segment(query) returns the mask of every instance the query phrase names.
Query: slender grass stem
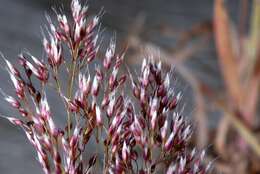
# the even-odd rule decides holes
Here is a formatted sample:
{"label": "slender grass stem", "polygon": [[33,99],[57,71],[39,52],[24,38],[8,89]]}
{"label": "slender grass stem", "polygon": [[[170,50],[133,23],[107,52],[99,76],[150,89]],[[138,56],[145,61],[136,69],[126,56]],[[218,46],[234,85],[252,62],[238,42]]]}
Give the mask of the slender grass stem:
{"label": "slender grass stem", "polygon": [[[72,64],[70,66],[69,78],[68,85],[67,96],[69,100],[71,100],[72,96],[74,80],[75,76],[76,67],[77,61],[76,62],[77,56],[77,54],[78,52],[76,48],[73,52],[72,50],[72,57],[73,55]],[[71,125],[71,114],[69,110],[67,108],[67,120],[68,130],[67,134],[68,132],[68,137],[70,137],[71,131],[70,129]]]}

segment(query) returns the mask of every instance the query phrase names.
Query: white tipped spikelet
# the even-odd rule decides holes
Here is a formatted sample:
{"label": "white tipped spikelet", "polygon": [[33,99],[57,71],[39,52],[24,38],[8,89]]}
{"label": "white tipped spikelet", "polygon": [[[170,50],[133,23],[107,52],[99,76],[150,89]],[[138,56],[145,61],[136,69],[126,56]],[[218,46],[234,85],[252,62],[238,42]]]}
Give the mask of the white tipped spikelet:
{"label": "white tipped spikelet", "polygon": [[164,81],[164,85],[167,91],[169,89],[170,85],[170,80],[169,73],[167,73]]}
{"label": "white tipped spikelet", "polygon": [[102,125],[102,114],[100,109],[99,106],[96,106],[96,119],[97,125],[100,125],[98,126]]}
{"label": "white tipped spikelet", "polygon": [[124,140],[122,151],[122,157],[124,161],[127,161],[130,151],[127,145],[126,146],[126,142]]}
{"label": "white tipped spikelet", "polygon": [[4,56],[2,52],[0,52],[0,55],[4,60],[7,66],[6,68],[7,70],[8,71],[14,75],[16,76],[20,76],[20,74],[18,70],[10,63],[11,62],[7,60]]}
{"label": "white tipped spikelet", "polygon": [[168,125],[168,120],[166,119],[162,128],[161,129],[161,136],[164,141],[165,141],[167,133]]}
{"label": "white tipped spikelet", "polygon": [[158,104],[158,100],[156,96],[154,99],[153,97],[152,103],[150,107],[151,107],[150,111],[151,121],[151,127],[154,131],[156,125],[157,113]]}
{"label": "white tipped spikelet", "polygon": [[109,69],[112,61],[113,56],[114,58],[115,52],[115,43],[114,39],[111,39],[110,42],[109,46],[106,51],[105,56],[105,58],[103,62],[103,66],[107,69]]}

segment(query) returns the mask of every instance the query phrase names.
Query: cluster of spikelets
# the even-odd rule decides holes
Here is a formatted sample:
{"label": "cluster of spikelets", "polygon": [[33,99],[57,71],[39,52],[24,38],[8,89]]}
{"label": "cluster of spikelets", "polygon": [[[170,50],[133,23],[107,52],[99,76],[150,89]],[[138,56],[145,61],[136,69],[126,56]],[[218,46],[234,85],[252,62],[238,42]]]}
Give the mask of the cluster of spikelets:
{"label": "cluster of spikelets", "polygon": [[[17,96],[11,96],[1,91],[5,100],[11,104],[13,108],[17,109],[21,115],[21,119],[10,117],[4,117],[14,124],[21,127],[24,131],[28,139],[35,149],[37,154],[38,160],[45,174],[55,173],[60,174],[76,174],[99,173],[92,170],[99,161],[103,173],[135,173],[144,174],[148,173],[187,174],[206,173],[210,166],[203,165],[204,151],[200,152],[195,150],[189,151],[188,142],[191,135],[191,127],[175,109],[181,97],[180,93],[175,93],[170,86],[171,73],[162,72],[161,63],[154,62],[152,58],[144,59],[139,76],[134,78],[130,73],[125,74],[119,73],[125,53],[115,54],[115,41],[112,39],[102,59],[103,64],[97,65],[93,77],[89,74],[88,67],[94,65],[93,61],[97,56],[99,46],[98,39],[101,14],[86,20],[87,6],[82,6],[78,0],[71,0],[72,19],[68,19],[65,15],[57,14],[57,26],[47,17],[49,26],[43,39],[43,43],[46,58],[38,59],[28,53],[19,55],[20,70],[5,59],[6,69],[9,74]],[[48,87],[54,87],[64,105],[67,124],[62,128],[56,126],[54,117],[59,117],[53,114],[47,100],[45,92]],[[102,147],[102,162],[98,160],[97,154],[91,154],[90,149],[85,148],[91,139]],[[60,76],[68,75],[67,86],[61,85]],[[132,88],[132,96],[125,92],[126,83],[131,84]],[[71,58],[65,60],[64,51],[69,50]],[[86,150],[90,156],[86,156]],[[61,71],[62,68],[68,71]]]}

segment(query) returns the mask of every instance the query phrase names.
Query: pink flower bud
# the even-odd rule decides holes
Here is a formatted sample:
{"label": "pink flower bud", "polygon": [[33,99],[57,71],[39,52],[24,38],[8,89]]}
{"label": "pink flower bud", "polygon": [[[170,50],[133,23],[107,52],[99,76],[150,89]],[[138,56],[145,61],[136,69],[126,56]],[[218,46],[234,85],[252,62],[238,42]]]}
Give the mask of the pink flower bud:
{"label": "pink flower bud", "polygon": [[149,161],[150,159],[150,154],[151,156],[150,151],[150,150],[146,145],[144,148],[143,157],[145,161]]}
{"label": "pink flower bud", "polygon": [[48,56],[51,54],[51,46],[46,38],[44,36],[42,43],[43,41],[43,45],[46,52]]}
{"label": "pink flower bud", "polygon": [[[140,89],[135,85],[133,88],[133,92],[134,96],[138,99],[140,99]],[[143,96],[142,95],[142,97],[143,97]]]}
{"label": "pink flower bud", "polygon": [[86,33],[91,33],[96,26],[98,25],[99,21],[99,16],[95,16],[88,25],[86,29]]}
{"label": "pink flower bud", "polygon": [[[109,130],[111,131],[109,131],[111,135],[115,132],[113,131],[120,131],[118,127],[120,123],[122,118],[121,119],[120,115],[118,115],[114,117],[111,124]],[[116,129],[118,130],[115,130]]]}
{"label": "pink flower bud", "polygon": [[165,140],[167,133],[168,124],[168,120],[166,119],[162,128],[161,129],[161,136],[163,140]]}
{"label": "pink flower bud", "polygon": [[110,98],[109,101],[108,108],[107,109],[107,113],[109,117],[112,117],[113,111],[114,113],[115,102],[116,102],[115,98],[114,93],[112,93],[109,98]]}
{"label": "pink flower bud", "polygon": [[118,68],[114,67],[114,68],[111,75],[109,79],[109,85],[110,89],[114,89],[117,75],[118,71]]}
{"label": "pink flower bud", "polygon": [[191,134],[191,126],[189,125],[184,129],[183,133],[183,137],[182,137],[184,141],[185,141],[190,138]]}
{"label": "pink flower bud", "polygon": [[103,62],[103,66],[107,69],[109,69],[112,61],[113,56],[114,58],[115,50],[115,43],[114,39],[111,39],[110,44],[105,54],[105,58]]}
{"label": "pink flower bud", "polygon": [[47,147],[48,150],[51,150],[52,149],[50,140],[48,136],[47,135],[43,135],[41,143],[42,144]]}
{"label": "pink flower bud", "polygon": [[120,85],[124,84],[127,78],[127,76],[126,75],[122,75],[119,79],[118,81],[118,85]]}
{"label": "pink flower bud", "polygon": [[126,143],[124,140],[122,151],[122,157],[124,161],[127,161],[129,156],[130,151],[126,144]]}
{"label": "pink flower bud", "polygon": [[79,15],[81,16],[76,17],[79,19],[75,19],[78,21],[75,21],[74,37],[74,42],[78,44],[78,43],[82,41],[86,35],[86,20],[82,14]]}
{"label": "pink flower bud", "polygon": [[62,48],[57,38],[52,36],[53,35],[50,35],[50,39],[51,43],[50,44],[46,38],[43,39],[43,44],[48,57],[48,60],[51,66],[57,66],[57,67],[61,64],[62,60]]}
{"label": "pink flower bud", "polygon": [[151,126],[154,131],[157,117],[157,111],[158,103],[158,99],[155,97],[152,101],[151,105],[150,108],[151,106],[150,112],[151,122]]}
{"label": "pink flower bud", "polygon": [[167,74],[164,81],[164,86],[166,89],[167,91],[169,89],[170,83],[170,78],[168,72]]}
{"label": "pink flower bud", "polygon": [[71,112],[79,112],[79,107],[75,102],[70,100],[64,96],[62,96],[64,99],[66,103],[68,108],[70,111]]}
{"label": "pink flower bud", "polygon": [[101,107],[102,107],[103,110],[105,106],[106,107],[109,103],[109,96],[107,95],[105,95],[102,101]]}
{"label": "pink flower bud", "polygon": [[23,108],[19,108],[19,112],[23,117],[27,117],[28,116],[28,112],[24,109]]}
{"label": "pink flower bud", "polygon": [[146,103],[147,102],[146,97],[147,99],[147,96],[145,92],[145,89],[143,88],[141,88],[140,96],[140,100],[142,104]]}
{"label": "pink flower bud", "polygon": [[74,148],[76,146],[78,139],[78,137],[73,135],[70,140],[70,147]]}
{"label": "pink flower bud", "polygon": [[147,65],[147,59],[143,59],[142,65],[141,67],[141,71],[142,73]]}
{"label": "pink flower bud", "polygon": [[176,97],[172,97],[174,98],[170,101],[169,102],[169,109],[171,110],[175,109],[177,105],[177,101]]}
{"label": "pink flower bud", "polygon": [[163,107],[166,107],[168,103],[168,98],[169,97],[165,96],[161,99],[161,103]]}
{"label": "pink flower bud", "polygon": [[174,119],[173,128],[173,130],[176,134],[178,130],[183,122],[183,118],[179,113],[175,112],[173,114]]}
{"label": "pink flower bud", "polygon": [[102,117],[100,108],[98,106],[94,107],[96,108],[96,119],[97,125],[102,125]]}
{"label": "pink flower bud", "polygon": [[79,134],[80,130],[78,126],[75,127],[77,128],[75,128],[72,136],[69,143],[70,147],[73,148],[75,147],[79,139]]}
{"label": "pink flower bud", "polygon": [[78,22],[80,18],[80,13],[82,8],[79,2],[79,0],[72,0],[71,5],[72,14],[75,22]]}
{"label": "pink flower bud", "polygon": [[7,102],[11,104],[14,108],[18,109],[20,106],[20,102],[11,96],[6,96],[5,99]]}
{"label": "pink flower bud", "polygon": [[[30,69],[37,78],[42,81],[45,82],[48,80],[48,71],[45,65],[40,61],[36,58],[32,56],[31,57],[35,63],[38,67],[37,68],[35,67],[28,61],[24,58],[23,58],[25,65],[26,66]],[[23,57],[22,55],[19,57]]]}
{"label": "pink flower bud", "polygon": [[168,138],[164,146],[165,150],[168,151],[173,147],[174,143],[175,132],[172,132]]}
{"label": "pink flower bud", "polygon": [[13,74],[9,72],[10,77],[12,82],[13,82],[16,92],[17,96],[21,99],[23,99],[25,94],[24,93],[24,85],[22,81],[16,79],[16,78]]}
{"label": "pink flower bud", "polygon": [[6,60],[4,56],[0,51],[0,54],[3,58],[6,63],[8,70],[9,68],[10,73],[11,73],[16,76],[19,77],[20,77],[20,73],[7,59]]}
{"label": "pink flower bud", "polygon": [[86,75],[84,75],[81,73],[79,73],[79,87],[81,91],[84,95],[87,95],[89,92],[91,87],[90,82],[90,75],[89,75],[87,80],[85,76]]}
{"label": "pink flower bud", "polygon": [[122,129],[122,125],[119,125],[117,129],[116,127],[116,129],[113,135],[112,134],[112,139],[111,143],[114,145],[117,145],[119,143],[120,139],[120,134]]}
{"label": "pink flower bud", "polygon": [[57,16],[59,23],[60,26],[63,31],[67,34],[69,34],[70,30],[69,25],[67,19],[68,18],[64,15],[57,15]]}
{"label": "pink flower bud", "polygon": [[5,118],[11,122],[13,124],[17,126],[20,126],[24,124],[22,120],[12,117],[8,117],[2,116],[1,117]]}
{"label": "pink flower bud", "polygon": [[142,133],[142,128],[140,124],[139,119],[135,116],[133,124],[131,125],[131,129],[135,137],[141,137]]}
{"label": "pink flower bud", "polygon": [[92,95],[97,96],[99,91],[99,83],[97,75],[95,75],[92,85],[91,91]]}
{"label": "pink flower bud", "polygon": [[99,66],[96,68],[96,74],[98,81],[102,81],[103,79],[103,74]]}
{"label": "pink flower bud", "polygon": [[96,53],[99,48],[100,47],[96,48],[96,50],[91,52],[92,53],[88,54],[87,61],[89,64],[93,59],[94,61],[95,56],[96,58]]}
{"label": "pink flower bud", "polygon": [[40,110],[38,114],[42,115],[44,118],[44,119],[48,120],[50,116],[50,110],[47,100],[46,96],[45,94],[40,103]]}
{"label": "pink flower bud", "polygon": [[166,173],[167,174],[174,174],[176,171],[176,164],[171,164],[168,169]]}
{"label": "pink flower bud", "polygon": [[179,164],[180,166],[179,165],[179,170],[180,172],[184,172],[186,164],[186,158],[185,157],[181,157]]}
{"label": "pink flower bud", "polygon": [[31,55],[30,56],[36,65],[43,68],[46,68],[45,64],[37,59],[37,58]]}
{"label": "pink flower bud", "polygon": [[156,125],[157,113],[156,111],[152,113],[151,118],[151,127],[154,131]]}
{"label": "pink flower bud", "polygon": [[56,128],[56,127],[52,118],[50,116],[48,120],[47,119],[50,130],[50,132],[54,135]]}
{"label": "pink flower bud", "polygon": [[164,97],[165,97],[165,96],[167,92],[165,86],[162,84],[161,84],[158,89],[157,92],[157,96]]}
{"label": "pink flower bud", "polygon": [[147,87],[145,86],[147,86],[149,82],[149,78],[150,72],[149,66],[146,66],[144,69],[143,73],[142,71],[142,82],[143,86]]}

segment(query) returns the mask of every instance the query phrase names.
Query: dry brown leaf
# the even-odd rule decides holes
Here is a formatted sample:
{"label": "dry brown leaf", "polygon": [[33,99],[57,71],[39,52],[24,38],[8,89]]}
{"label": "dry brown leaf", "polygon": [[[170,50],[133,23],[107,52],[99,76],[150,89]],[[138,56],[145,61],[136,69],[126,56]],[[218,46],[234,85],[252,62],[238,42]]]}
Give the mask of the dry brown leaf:
{"label": "dry brown leaf", "polygon": [[223,116],[220,121],[218,125],[217,129],[216,133],[217,132],[214,145],[216,150],[218,153],[219,154],[220,154],[222,158],[227,159],[228,155],[227,150],[225,147],[226,147],[226,139],[229,129],[230,125],[230,121],[228,117],[227,116]]}
{"label": "dry brown leaf", "polygon": [[238,118],[237,117],[234,113],[229,110],[224,102],[217,99],[217,97],[213,97],[215,98],[211,98],[215,106],[219,107],[219,109],[221,109],[225,116],[227,116],[230,120],[230,121],[239,134],[252,149],[258,157],[259,155],[260,157],[260,145],[259,140],[258,140],[256,135]]}
{"label": "dry brown leaf", "polygon": [[247,95],[245,97],[245,104],[243,112],[246,116],[247,122],[253,124],[253,121],[255,117],[257,108],[259,92],[260,78],[260,49],[257,50],[259,50],[257,54],[256,61],[253,68],[253,72],[250,78],[246,89],[245,90],[247,91]]}
{"label": "dry brown leaf", "polygon": [[230,109],[227,105],[226,101],[221,100],[217,94],[205,85],[201,86],[204,88],[203,91],[204,95],[208,97],[211,101],[213,105],[214,106],[222,111],[224,116],[228,117],[231,123],[239,134],[247,144],[248,144],[258,157],[260,157],[260,144],[259,140],[255,134],[240,118],[236,115],[239,113],[234,113],[234,111]]}
{"label": "dry brown leaf", "polygon": [[215,39],[217,50],[219,57],[220,66],[221,68],[229,95],[234,103],[238,106],[241,104],[243,94],[242,93],[238,70],[238,65],[236,61],[231,39],[231,35],[230,22],[223,0],[215,0],[214,9],[214,21]]}

